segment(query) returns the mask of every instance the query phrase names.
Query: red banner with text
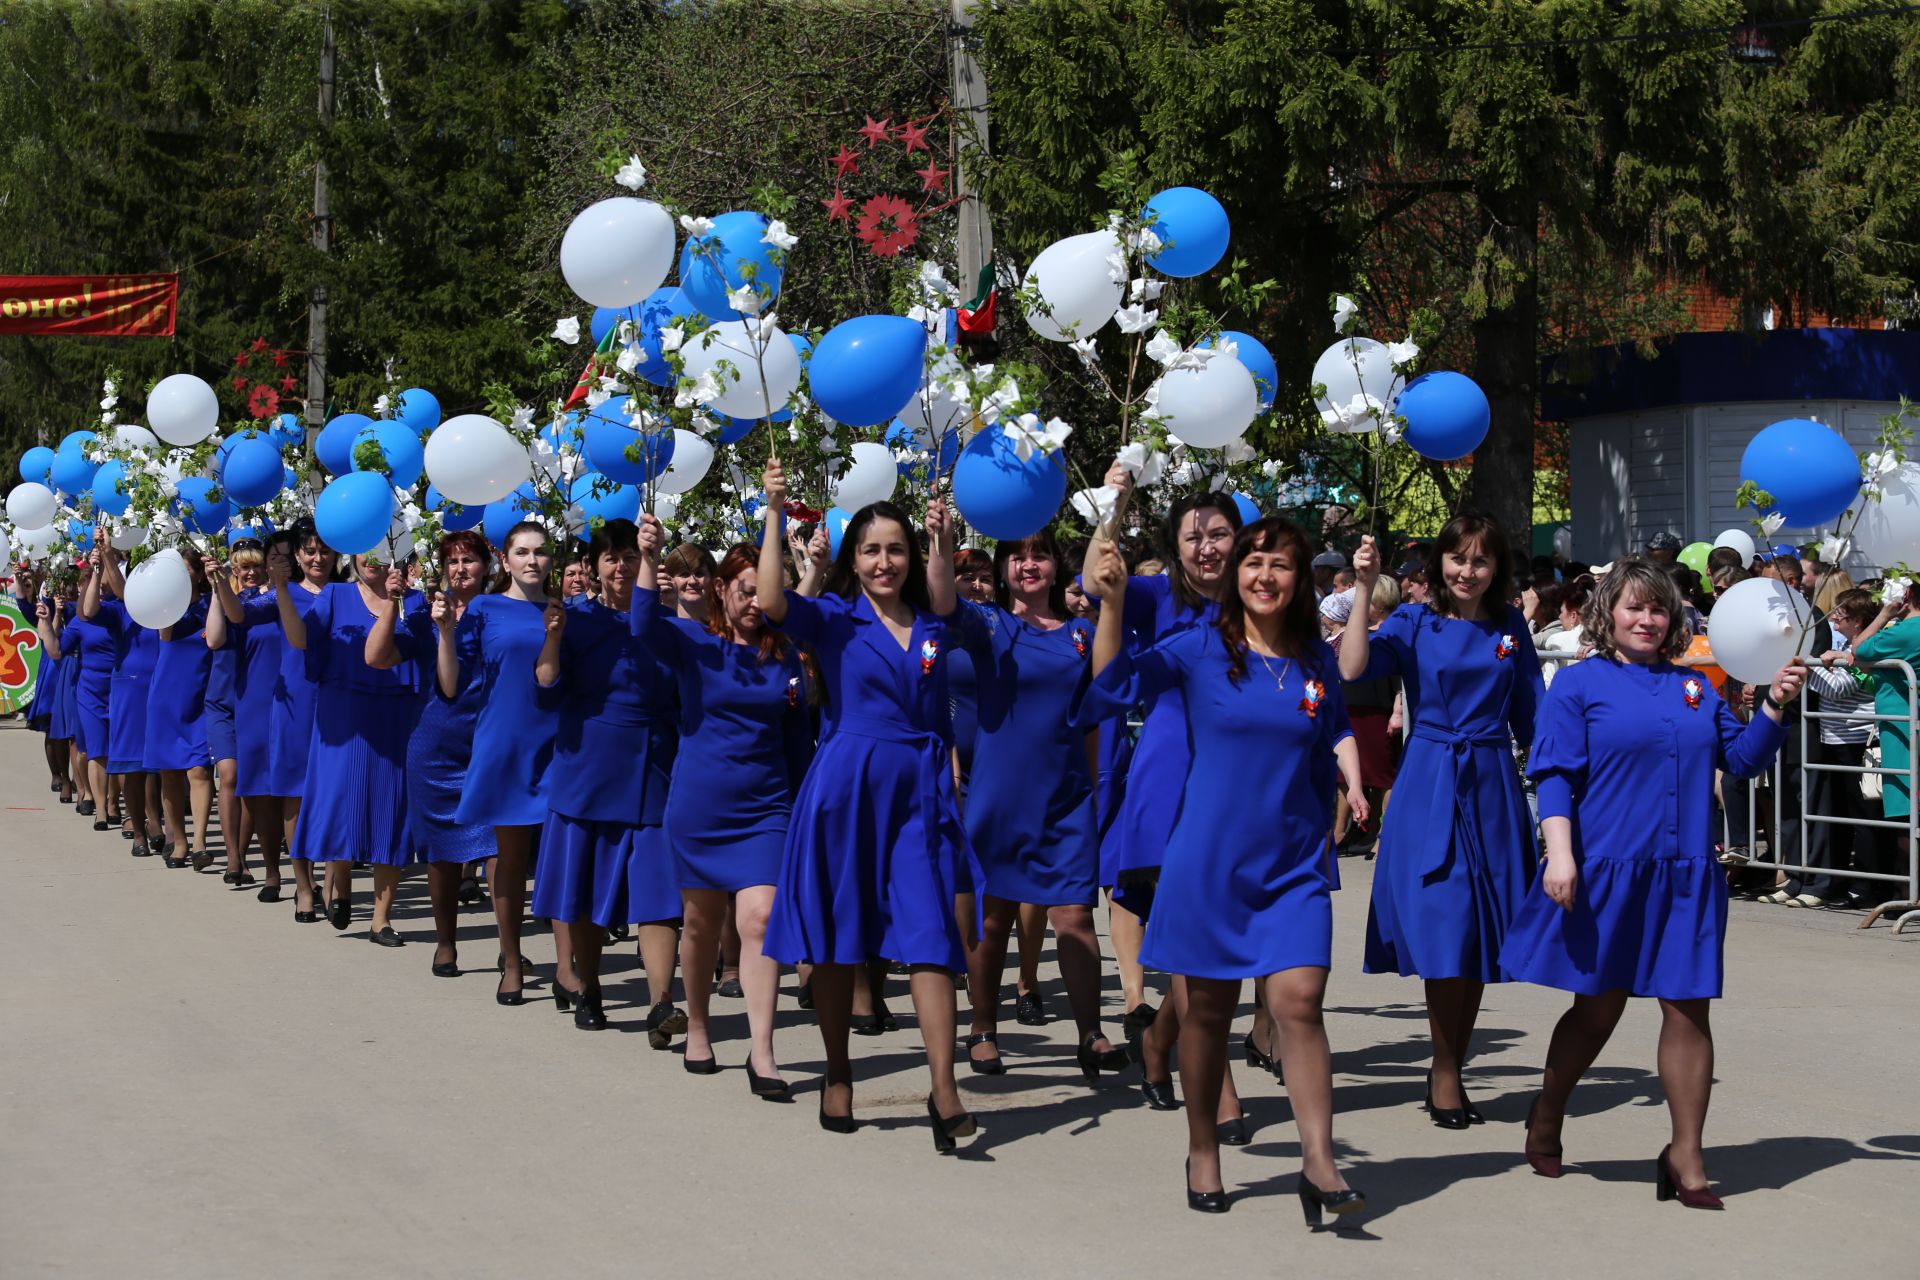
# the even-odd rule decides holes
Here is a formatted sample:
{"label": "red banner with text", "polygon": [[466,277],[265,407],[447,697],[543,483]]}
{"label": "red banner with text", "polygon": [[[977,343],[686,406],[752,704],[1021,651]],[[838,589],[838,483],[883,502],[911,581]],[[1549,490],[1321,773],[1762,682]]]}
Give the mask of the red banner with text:
{"label": "red banner with text", "polygon": [[179,284],[177,274],[88,276],[28,276],[0,275],[0,335],[29,335],[171,337],[175,331]]}

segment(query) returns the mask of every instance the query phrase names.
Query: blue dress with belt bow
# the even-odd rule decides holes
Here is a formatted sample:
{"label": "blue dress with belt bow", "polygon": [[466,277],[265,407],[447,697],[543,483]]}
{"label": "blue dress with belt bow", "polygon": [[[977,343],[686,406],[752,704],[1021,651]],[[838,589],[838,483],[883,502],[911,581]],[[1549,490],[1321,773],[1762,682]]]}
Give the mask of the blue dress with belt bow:
{"label": "blue dress with belt bow", "polygon": [[782,962],[856,964],[875,959],[961,969],[965,954],[953,912],[958,868],[969,856],[948,769],[949,715],[944,656],[950,642],[946,620],[917,610],[908,642],[903,649],[865,597],[805,599],[789,591],[782,629],[814,649],[827,693],[821,744],[795,798],[764,951]]}
{"label": "blue dress with belt bow", "polygon": [[1767,768],[1788,730],[1763,713],[1744,726],[1700,676],[1669,664],[1642,666],[1596,656],[1562,670],[1543,701],[1529,769],[1538,787],[1541,818],[1569,818],[1578,877],[1571,911],[1552,903],[1536,877],[1510,927],[1501,959],[1513,978],[1587,995],[1617,991],[1672,1000],[1714,998],[1722,995],[1728,888],[1714,852],[1713,793],[1716,770],[1748,778]]}
{"label": "blue dress with belt bow", "polygon": [[1436,979],[1506,980],[1500,961],[1501,946],[1537,859],[1532,823],[1512,753],[1513,740],[1524,749],[1532,743],[1536,708],[1544,687],[1529,630],[1519,609],[1503,605],[1488,620],[1468,621],[1439,614],[1424,604],[1402,605],[1372,634],[1365,679],[1400,676],[1407,701],[1407,746],[1381,829],[1366,942],[1364,970]]}
{"label": "blue dress with belt bow", "polygon": [[557,708],[552,760],[545,772],[547,811],[535,873],[532,911],[536,917],[611,925],[673,921],[683,913],[672,853],[663,823],[676,746],[673,680],[636,637],[629,616],[582,595],[566,600],[558,683],[541,698]]}

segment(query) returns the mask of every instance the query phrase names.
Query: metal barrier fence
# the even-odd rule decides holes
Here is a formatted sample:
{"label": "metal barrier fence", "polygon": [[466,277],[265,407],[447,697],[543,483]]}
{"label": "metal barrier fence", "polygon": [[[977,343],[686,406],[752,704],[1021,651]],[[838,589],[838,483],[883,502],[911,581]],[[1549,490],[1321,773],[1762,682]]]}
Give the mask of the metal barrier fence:
{"label": "metal barrier fence", "polygon": [[[1766,859],[1752,855],[1734,865],[1783,872],[1802,880],[1812,876],[1893,886],[1897,895],[1876,905],[1857,927],[1867,929],[1886,915],[1896,913],[1892,931],[1898,935],[1909,923],[1920,921],[1920,820],[1912,800],[1920,791],[1920,760],[1911,748],[1904,768],[1817,763],[1807,747],[1819,741],[1819,723],[1833,720],[1871,721],[1876,728],[1870,742],[1880,742],[1887,724],[1903,724],[1910,749],[1920,722],[1920,680],[1910,663],[1896,659],[1860,665],[1863,670],[1898,673],[1904,679],[1906,705],[1903,712],[1879,713],[1870,697],[1866,707],[1852,711],[1813,710],[1804,692],[1797,706],[1798,760],[1791,760],[1783,747],[1768,771],[1743,786],[1730,777],[1722,779],[1722,849],[1734,847],[1730,793],[1743,791],[1749,848],[1757,854],[1761,834],[1759,794],[1764,788],[1770,795],[1771,815]],[[1809,865],[1810,830],[1815,823],[1882,830],[1906,836],[1905,874]],[[1857,781],[1869,775],[1904,780],[1909,800],[1904,818],[1860,818],[1812,812],[1812,774],[1852,775]],[[1582,659],[1578,654],[1541,653],[1543,675]],[[1798,775],[1793,784],[1786,780],[1789,767]],[[1782,832],[1791,830],[1795,838],[1783,841]],[[1791,790],[1794,807],[1786,807]]]}

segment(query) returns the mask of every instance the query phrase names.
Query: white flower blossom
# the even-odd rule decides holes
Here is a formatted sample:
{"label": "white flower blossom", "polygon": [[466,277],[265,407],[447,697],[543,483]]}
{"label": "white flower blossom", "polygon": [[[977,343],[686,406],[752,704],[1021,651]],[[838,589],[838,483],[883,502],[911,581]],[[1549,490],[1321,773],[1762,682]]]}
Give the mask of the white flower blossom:
{"label": "white flower blossom", "polygon": [[534,417],[534,411],[531,406],[521,405],[514,410],[510,424],[510,429],[517,433],[531,429]]}
{"label": "white flower blossom", "polygon": [[683,328],[677,325],[665,328],[660,331],[660,345],[663,355],[678,351],[684,342],[686,335]]}
{"label": "white flower blossom", "polygon": [[1229,464],[1248,462],[1252,461],[1256,456],[1255,450],[1242,439],[1230,442],[1222,448],[1222,460]]}
{"label": "white flower blossom", "polygon": [[1886,476],[1898,470],[1901,464],[1896,456],[1890,452],[1873,451],[1868,454],[1864,463],[1864,472],[1869,484],[1877,484]]}
{"label": "white flower blossom", "polygon": [[1913,583],[1905,577],[1889,575],[1883,582],[1880,597],[1882,605],[1904,600],[1911,589]]}
{"label": "white flower blossom", "polygon": [[585,401],[587,407],[590,411],[611,399],[611,393],[597,386],[589,389]]}
{"label": "white flower blossom", "polygon": [[1115,314],[1114,318],[1121,332],[1126,335],[1141,332],[1158,322],[1158,310],[1149,310],[1138,304],[1120,308]]}
{"label": "white flower blossom", "polygon": [[1035,451],[1051,453],[1061,448],[1072,431],[1070,426],[1058,418],[1049,419],[1043,425],[1037,414],[1025,413],[1003,423],[1001,428],[1012,441],[1016,457],[1023,462],[1030,460]]}
{"label": "white flower blossom", "polygon": [[1098,355],[1095,340],[1091,337],[1072,341],[1069,345],[1085,367],[1092,369],[1098,365]]}
{"label": "white flower blossom", "polygon": [[1777,511],[1765,515],[1760,522],[1760,526],[1764,534],[1770,537],[1780,529],[1785,524],[1785,514]]}
{"label": "white flower blossom", "polygon": [[753,286],[749,284],[733,290],[729,290],[727,294],[728,305],[734,310],[748,316],[757,315],[762,308],[763,299],[759,291]]}
{"label": "white flower blossom", "polygon": [[617,172],[614,178],[615,183],[630,190],[639,190],[646,184],[647,172],[638,154],[630,154],[628,161]]}
{"label": "white flower blossom", "polygon": [[625,373],[631,373],[638,367],[642,357],[641,346],[637,343],[628,343],[623,346],[620,354],[616,360],[616,367]]}
{"label": "white flower blossom", "polygon": [[385,419],[390,416],[392,405],[391,396],[383,394],[376,399],[374,406],[376,417]]}
{"label": "white flower blossom", "polygon": [[1134,239],[1134,243],[1144,256],[1150,258],[1155,255],[1165,246],[1165,242],[1150,227],[1141,230]]}
{"label": "white flower blossom", "polygon": [[1418,359],[1420,352],[1419,345],[1409,336],[1406,341],[1387,344],[1389,360],[1394,367],[1401,368],[1408,366]]}
{"label": "white flower blossom", "polygon": [[1830,564],[1839,564],[1851,550],[1851,539],[1843,534],[1828,535],[1821,543],[1818,558]]}
{"label": "white flower blossom", "polygon": [[573,345],[578,343],[580,336],[580,323],[577,316],[568,316],[558,320],[552,332],[552,337],[568,345]]}
{"label": "white flower blossom", "polygon": [[1336,333],[1345,334],[1349,321],[1358,314],[1358,307],[1354,300],[1344,295],[1337,295],[1333,317],[1333,323]]}
{"label": "white flower blossom", "polygon": [[1117,505],[1120,492],[1110,487],[1103,486],[1079,490],[1070,497],[1070,504],[1073,510],[1091,526],[1099,527],[1110,519]]}
{"label": "white flower blossom", "polygon": [[1156,451],[1149,453],[1148,446],[1141,442],[1134,442],[1122,448],[1116,456],[1115,462],[1125,467],[1138,485],[1150,486],[1158,482],[1165,468],[1167,460],[1166,454]]}
{"label": "white flower blossom", "polygon": [[1275,460],[1262,461],[1259,470],[1270,480],[1278,477],[1285,469],[1285,464]]}
{"label": "white flower blossom", "polygon": [[1130,277],[1128,258],[1123,250],[1117,249],[1109,253],[1105,259],[1109,281],[1114,284],[1123,285],[1127,283]]}
{"label": "white flower blossom", "polygon": [[1167,365],[1179,357],[1183,349],[1180,343],[1164,330],[1160,330],[1148,343],[1145,349],[1147,355],[1161,365]]}
{"label": "white flower blossom", "polygon": [[[99,401],[99,406],[102,411],[110,411],[117,405],[118,397],[110,391]],[[106,385],[110,389],[113,384],[109,381]]]}
{"label": "white flower blossom", "polygon": [[788,427],[788,431],[790,442],[796,443],[800,440],[801,436],[797,423],[789,422]]}
{"label": "white flower blossom", "polygon": [[1133,303],[1157,301],[1165,287],[1163,282],[1155,281],[1143,276],[1132,280],[1129,287],[1129,298]]}
{"label": "white flower blossom", "polygon": [[705,217],[697,217],[689,215],[680,215],[679,224],[692,238],[705,238],[711,234],[713,226],[713,220]]}
{"label": "white flower blossom", "polygon": [[778,219],[770,221],[762,237],[762,242],[782,251],[789,251],[797,245],[797,237],[789,231],[784,222]]}

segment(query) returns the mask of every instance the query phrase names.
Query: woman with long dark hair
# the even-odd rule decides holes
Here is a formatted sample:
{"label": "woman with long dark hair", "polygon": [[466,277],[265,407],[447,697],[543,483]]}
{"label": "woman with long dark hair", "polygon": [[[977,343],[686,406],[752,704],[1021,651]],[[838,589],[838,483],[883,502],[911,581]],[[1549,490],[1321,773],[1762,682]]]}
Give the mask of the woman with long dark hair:
{"label": "woman with long dark hair", "polygon": [[954,1076],[956,1006],[953,974],[965,966],[964,949],[953,911],[958,865],[969,856],[951,788],[944,655],[948,642],[946,622],[956,612],[947,511],[936,499],[927,510],[930,555],[924,560],[905,513],[890,503],[871,504],[852,515],[822,597],[815,601],[783,590],[783,554],[777,523],[787,493],[784,470],[775,458],[762,475],[770,517],[761,548],[755,593],[764,618],[813,649],[828,693],[821,747],[794,801],[765,949],[780,962],[814,964],[811,982],[827,1062],[819,1115],[821,1127],[840,1134],[854,1130],[849,1037],[855,975],[865,962],[879,957],[910,966],[910,990],[925,1046],[932,1088],[926,1104],[937,1150],[945,1153],[978,1127],[961,1102]]}
{"label": "woman with long dark hair", "polygon": [[1091,653],[1092,627],[1067,615],[1059,547],[1049,531],[997,545],[994,558],[995,604],[971,604],[978,626],[958,629],[977,675],[977,732],[963,817],[980,872],[981,934],[968,959],[972,1028],[966,1041],[971,1071],[998,1075],[1003,1069],[997,1046],[998,1003],[1009,939],[1022,903],[1043,906],[1057,938],[1058,959],[1076,1023],[1078,1064],[1088,1081],[1127,1065],[1127,1051],[1113,1048],[1101,1031],[1099,1011],[1100,955],[1091,912],[1098,893],[1099,853],[1094,784],[1097,737],[1073,726],[1069,708]]}
{"label": "woman with long dark hair", "polygon": [[[94,831],[106,831],[121,820],[113,812],[107,777],[110,697],[113,671],[116,658],[114,639],[104,626],[80,608],[76,599],[75,613],[60,632],[61,654],[75,662],[74,741],[76,748],[75,773],[84,779],[85,798],[75,807],[78,815],[93,818]],[[83,597],[90,587],[97,596],[98,587],[92,582],[99,569],[91,555],[79,565],[78,589]]]}
{"label": "woman with long dark hair", "polygon": [[450,639],[467,607],[484,587],[490,555],[483,534],[471,529],[445,534],[437,550],[444,581],[431,606],[402,613],[407,584],[397,566],[389,572],[386,604],[366,636],[365,661],[374,670],[389,670],[410,661],[429,686],[408,744],[405,775],[414,852],[427,863],[429,896],[437,940],[430,972],[439,977],[458,977],[457,932],[458,891],[466,863],[485,859],[493,850],[493,832],[484,825],[458,823],[454,818],[466,779],[479,703],[475,689],[464,688],[452,699],[440,693],[436,667],[441,636]]}
{"label": "woman with long dark hair", "polygon": [[[125,585],[116,554],[101,528],[91,555],[97,569],[84,586],[79,609],[81,616],[97,622],[114,641],[114,667],[109,694],[107,775],[118,780],[125,823],[122,836],[134,842],[133,855],[139,858],[161,852],[165,838],[158,833],[159,814],[149,814],[148,775],[144,764],[148,696],[159,645],[157,633],[135,622],[122,601]],[[168,867],[185,867],[188,860],[167,858]]]}
{"label": "woman with long dark hair", "polygon": [[[1484,515],[1462,514],[1446,524],[1428,552],[1429,603],[1401,606],[1375,631],[1350,626],[1341,639],[1341,678],[1351,680],[1399,676],[1406,701],[1407,737],[1392,804],[1383,820],[1371,904],[1364,970],[1424,978],[1432,1048],[1424,1107],[1437,1127],[1459,1130],[1481,1120],[1461,1080],[1486,983],[1506,980],[1499,952],[1536,858],[1532,824],[1511,746],[1530,747],[1543,683],[1527,620],[1512,603],[1512,552],[1500,525]],[[1355,555],[1356,591],[1369,597],[1380,571],[1379,553],[1369,536]]]}
{"label": "woman with long dark hair", "polygon": [[687,1019],[671,1002],[677,920],[682,907],[662,818],[676,749],[672,683],[635,635],[634,590],[644,551],[657,550],[660,530],[656,521],[639,530],[630,520],[607,520],[594,535],[589,555],[602,589],[598,600],[582,595],[564,602],[549,600],[544,613],[545,634],[534,671],[537,684],[557,706],[557,728],[547,788],[548,807],[534,889],[533,914],[553,920],[559,960],[553,995],[560,1011],[573,1007],[576,1028],[595,1030],[605,1027],[599,965],[607,927],[613,923],[636,922],[650,1008],[645,1026],[651,1048],[665,1050]]}
{"label": "woman with long dark hair", "polygon": [[[306,656],[289,644],[280,647],[280,671],[273,692],[271,788],[277,803],[281,842],[290,855],[296,880],[296,908],[301,889],[318,908],[312,860],[294,855],[316,713],[316,691]],[[303,521],[269,540],[269,547],[282,547],[293,570],[287,594],[301,617],[310,612],[328,586],[340,581],[340,557],[322,540],[310,522]],[[349,920],[349,905],[345,899],[327,902],[325,916],[336,930],[345,930]],[[259,895],[264,902],[278,900],[277,874],[270,874]],[[277,862],[269,870],[277,873]]]}
{"label": "woman with long dark hair", "polygon": [[[147,771],[158,778],[166,838],[164,848],[170,868],[190,863],[197,872],[205,869],[213,859],[206,846],[212,796],[212,777],[206,728],[205,697],[212,656],[203,634],[210,603],[208,574],[218,574],[217,563],[209,571],[204,560],[188,561],[195,590],[187,611],[178,622],[157,632],[158,650],[149,690],[143,759]],[[192,842],[188,841],[188,819],[192,821]]]}
{"label": "woman with long dark hair", "polygon": [[731,896],[742,939],[739,967],[751,1041],[745,1070],[753,1095],[778,1099],[787,1096],[771,1043],[780,966],[763,949],[794,798],[812,754],[811,709],[819,691],[797,643],[763,622],[758,596],[759,548],[744,543],[728,551],[709,580],[705,625],[675,617],[658,596],[651,556],[642,560],[633,625],[655,656],[678,677],[681,749],[688,761],[725,762],[725,768],[691,766],[674,770],[666,801],[666,824],[684,908],[683,957],[689,1017],[686,1070],[704,1074],[718,1069],[709,1033],[707,975],[713,969]]}
{"label": "woman with long dark hair", "polygon": [[1223,1213],[1228,1207],[1219,1162],[1216,1095],[1226,1074],[1226,1046],[1243,979],[1255,978],[1275,1025],[1304,1162],[1297,1190],[1308,1223],[1365,1208],[1365,1196],[1347,1186],[1333,1158],[1331,1057],[1322,1017],[1332,934],[1330,830],[1336,789],[1363,821],[1368,812],[1332,652],[1320,638],[1310,576],[1312,549],[1296,525],[1269,516],[1239,531],[1232,544],[1217,621],[1176,631],[1153,647],[1130,654],[1124,641],[1125,566],[1108,543],[1094,574],[1103,604],[1095,639],[1087,714],[1114,713],[1159,690],[1183,689],[1193,753],[1142,944],[1142,963],[1186,978],[1187,1007],[1181,1023],[1180,1060],[1188,1117],[1187,1199],[1191,1209]]}

